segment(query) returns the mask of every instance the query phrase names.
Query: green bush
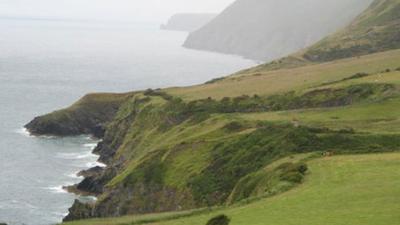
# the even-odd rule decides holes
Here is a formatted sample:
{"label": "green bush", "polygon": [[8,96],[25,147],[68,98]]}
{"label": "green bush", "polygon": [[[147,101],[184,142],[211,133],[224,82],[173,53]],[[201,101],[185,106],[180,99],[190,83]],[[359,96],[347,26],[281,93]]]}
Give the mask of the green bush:
{"label": "green bush", "polygon": [[290,173],[282,174],[281,179],[289,182],[296,183],[301,183],[303,179],[304,176],[301,173],[297,172],[288,172]]}
{"label": "green bush", "polygon": [[225,215],[221,215],[217,216],[209,220],[206,225],[229,225],[230,221],[230,219]]}

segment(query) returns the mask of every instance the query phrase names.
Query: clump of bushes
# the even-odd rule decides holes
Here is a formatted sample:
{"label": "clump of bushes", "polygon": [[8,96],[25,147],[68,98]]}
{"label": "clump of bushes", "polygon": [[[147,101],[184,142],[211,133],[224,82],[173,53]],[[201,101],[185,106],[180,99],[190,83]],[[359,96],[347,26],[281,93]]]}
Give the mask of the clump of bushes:
{"label": "clump of bushes", "polygon": [[172,100],[173,98],[174,97],[170,95],[165,92],[164,92],[159,89],[154,90],[152,89],[148,89],[142,93],[146,96],[158,96],[168,101]]}
{"label": "clump of bushes", "polygon": [[212,84],[225,79],[223,78],[225,77],[218,77],[220,78],[216,78],[209,81],[205,82],[205,84]]}
{"label": "clump of bushes", "polygon": [[368,73],[360,72],[361,73],[357,73],[347,78],[344,78],[343,81],[347,80],[356,79],[362,78],[370,75]]}
{"label": "clump of bushes", "polygon": [[298,164],[290,163],[285,163],[281,165],[276,169],[283,171],[281,172],[280,178],[289,182],[296,183],[301,183],[304,177],[304,176],[308,169],[307,165],[304,163],[296,163]]}
{"label": "clump of bushes", "polygon": [[225,129],[232,132],[237,131],[238,131],[242,130],[245,126],[241,123],[237,121],[232,121],[234,122],[231,122],[225,125],[224,128]]}
{"label": "clump of bushes", "polygon": [[[160,130],[166,130],[173,126],[188,120],[194,123],[198,123],[208,119],[211,114],[216,113],[241,113],[262,112],[299,109],[322,107],[332,107],[349,105],[358,102],[374,97],[379,96],[389,90],[395,88],[391,85],[385,84],[359,84],[340,89],[328,89],[314,90],[301,95],[291,92],[264,97],[256,95],[252,96],[245,95],[231,98],[226,97],[221,100],[210,98],[186,102],[180,98],[172,96],[162,91],[149,89],[143,93],[147,96],[157,96],[163,98],[168,102],[164,109],[164,119],[160,126]],[[229,131],[240,130],[240,124],[236,123],[230,124],[226,127]],[[358,73],[347,79],[353,79],[368,76],[368,73]]]}
{"label": "clump of bushes", "polygon": [[399,66],[396,70],[396,71],[400,71],[400,67]]}
{"label": "clump of bushes", "polygon": [[209,220],[206,225],[229,225],[230,221],[230,219],[225,215],[221,215],[217,216]]}

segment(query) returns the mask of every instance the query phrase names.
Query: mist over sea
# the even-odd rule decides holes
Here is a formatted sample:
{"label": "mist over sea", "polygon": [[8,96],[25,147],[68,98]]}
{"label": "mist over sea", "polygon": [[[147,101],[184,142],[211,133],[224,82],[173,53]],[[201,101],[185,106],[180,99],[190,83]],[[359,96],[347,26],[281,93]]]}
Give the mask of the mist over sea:
{"label": "mist over sea", "polygon": [[34,117],[69,105],[85,94],[91,92],[120,92],[151,88],[197,84],[251,66],[255,63],[238,57],[184,49],[181,46],[187,34],[182,32],[160,31],[157,24],[121,23],[103,23],[55,20],[7,19],[2,18],[0,23],[0,221],[13,225],[45,225],[60,222],[77,196],[64,192],[61,187],[79,182],[80,178],[75,175],[78,171],[96,165],[96,156],[89,154],[97,142],[87,137],[63,138],[40,137],[30,137],[21,128]]}

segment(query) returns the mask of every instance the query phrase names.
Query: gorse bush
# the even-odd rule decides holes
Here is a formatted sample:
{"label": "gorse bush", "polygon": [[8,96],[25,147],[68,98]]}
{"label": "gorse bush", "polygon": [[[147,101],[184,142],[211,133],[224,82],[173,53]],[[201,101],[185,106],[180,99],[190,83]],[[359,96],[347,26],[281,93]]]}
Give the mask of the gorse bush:
{"label": "gorse bush", "polygon": [[206,225],[229,225],[230,221],[230,219],[225,215],[221,215],[217,216],[209,220]]}
{"label": "gorse bush", "polygon": [[[344,133],[327,129],[317,129],[305,127],[295,127],[292,125],[281,125],[264,123],[264,125],[260,124],[258,129],[252,132],[216,144],[212,151],[210,163],[200,174],[190,179],[189,184],[196,201],[209,205],[220,204],[225,203],[240,179],[248,175],[256,172],[276,160],[290,155],[311,152],[315,151],[339,153],[362,153],[392,151],[400,147],[400,143],[397,139],[399,135],[364,135],[349,133]],[[280,179],[293,183],[297,183],[301,182],[307,169],[306,164],[284,164],[279,167]]]}
{"label": "gorse bush", "polygon": [[[388,96],[391,89],[394,94],[396,89],[393,85],[385,84],[358,84],[339,89],[323,89],[315,90],[299,95],[292,91],[282,94],[265,97],[261,97],[257,95],[251,96],[244,95],[232,98],[226,97],[220,100],[210,98],[186,102],[179,98],[171,96],[163,92],[149,89],[143,93],[148,96],[158,96],[163,98],[167,103],[164,109],[165,113],[165,123],[161,126],[164,129],[180,123],[190,118],[195,122],[201,122],[208,118],[210,114],[217,113],[242,113],[261,112],[287,110],[308,108],[331,107],[343,106],[352,104],[366,100],[371,99],[377,100]],[[363,77],[369,75],[364,73],[359,73],[347,79],[354,79]]]}

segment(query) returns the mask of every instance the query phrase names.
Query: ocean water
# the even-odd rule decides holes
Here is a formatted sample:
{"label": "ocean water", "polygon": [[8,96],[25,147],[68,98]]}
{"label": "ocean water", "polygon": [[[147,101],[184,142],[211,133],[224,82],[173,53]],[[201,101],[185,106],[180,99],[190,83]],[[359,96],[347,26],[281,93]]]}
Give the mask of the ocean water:
{"label": "ocean water", "polygon": [[105,23],[18,19],[0,19],[0,221],[13,225],[46,225],[60,222],[77,196],[64,192],[61,187],[79,182],[81,178],[75,176],[78,171],[96,165],[96,157],[90,153],[97,141],[86,137],[63,138],[45,137],[31,137],[21,128],[34,117],[69,105],[87,92],[121,92],[149,88],[197,84],[253,65],[256,63],[238,57],[185,49],[181,46],[187,34],[179,32],[160,31],[157,24],[121,23]]}

